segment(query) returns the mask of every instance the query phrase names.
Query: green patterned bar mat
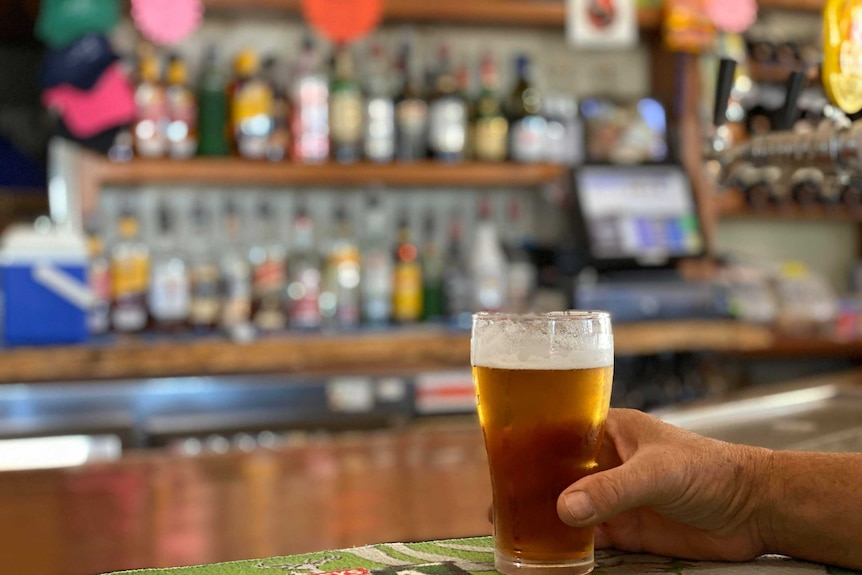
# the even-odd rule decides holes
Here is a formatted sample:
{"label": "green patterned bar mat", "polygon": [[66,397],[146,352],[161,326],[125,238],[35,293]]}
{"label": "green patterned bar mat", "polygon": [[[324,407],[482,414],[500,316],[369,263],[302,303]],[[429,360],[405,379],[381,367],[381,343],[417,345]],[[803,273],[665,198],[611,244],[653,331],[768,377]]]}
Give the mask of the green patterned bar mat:
{"label": "green patterned bar mat", "polygon": [[[416,575],[475,575],[481,573],[497,574],[493,566],[493,541],[491,537],[474,538],[414,543],[392,543],[290,556],[168,569],[149,569],[121,572],[125,574],[158,575]],[[765,556],[749,563],[724,563],[681,560],[642,554],[625,553],[611,550],[596,552],[597,565],[593,573],[599,575],[667,574],[682,575],[862,575],[858,572],[804,562],[777,556]]]}

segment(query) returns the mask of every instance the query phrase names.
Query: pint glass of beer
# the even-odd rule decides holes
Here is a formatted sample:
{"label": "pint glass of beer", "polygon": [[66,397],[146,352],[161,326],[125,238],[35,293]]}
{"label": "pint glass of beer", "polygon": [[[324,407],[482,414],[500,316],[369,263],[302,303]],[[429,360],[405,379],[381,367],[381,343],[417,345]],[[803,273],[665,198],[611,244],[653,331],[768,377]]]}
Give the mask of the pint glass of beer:
{"label": "pint glass of beer", "polygon": [[473,316],[471,344],[471,360],[492,483],[496,569],[508,575],[583,575],[593,570],[593,530],[568,527],[556,516],[556,499],[568,485],[596,470],[598,452],[609,408],[613,367],[613,338],[610,318],[607,312],[570,311],[531,315],[479,313]]}

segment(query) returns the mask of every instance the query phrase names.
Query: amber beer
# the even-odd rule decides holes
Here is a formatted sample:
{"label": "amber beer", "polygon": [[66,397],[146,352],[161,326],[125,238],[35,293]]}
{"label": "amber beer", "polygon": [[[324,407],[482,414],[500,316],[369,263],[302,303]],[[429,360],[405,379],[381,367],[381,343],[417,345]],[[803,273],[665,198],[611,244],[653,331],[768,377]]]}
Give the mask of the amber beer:
{"label": "amber beer", "polygon": [[593,530],[573,528],[562,523],[556,512],[557,498],[570,484],[594,471],[608,410],[611,390],[613,348],[609,317],[599,312],[567,312],[538,316],[519,316],[479,314],[474,319],[472,350],[473,370],[493,489],[495,546],[497,569],[509,574],[524,574],[551,569],[560,574],[570,575],[588,573],[593,567]]}

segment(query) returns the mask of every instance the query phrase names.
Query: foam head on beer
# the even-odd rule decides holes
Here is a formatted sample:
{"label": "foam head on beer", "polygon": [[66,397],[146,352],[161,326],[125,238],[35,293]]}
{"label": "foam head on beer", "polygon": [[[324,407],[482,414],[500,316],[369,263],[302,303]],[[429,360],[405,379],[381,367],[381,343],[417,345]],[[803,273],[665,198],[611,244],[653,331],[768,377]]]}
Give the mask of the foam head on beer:
{"label": "foam head on beer", "polygon": [[471,341],[471,365],[514,370],[562,370],[599,368],[613,365],[613,338],[608,315],[603,312],[588,312],[573,311],[534,315],[476,314]]}

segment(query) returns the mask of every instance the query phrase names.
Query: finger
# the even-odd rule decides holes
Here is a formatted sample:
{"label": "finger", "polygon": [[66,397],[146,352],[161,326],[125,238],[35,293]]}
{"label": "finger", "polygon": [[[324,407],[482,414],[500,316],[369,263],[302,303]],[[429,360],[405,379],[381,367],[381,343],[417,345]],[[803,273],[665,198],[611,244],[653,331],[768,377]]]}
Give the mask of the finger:
{"label": "finger", "polygon": [[492,507],[488,507],[487,514],[487,518],[489,523],[493,524],[493,509]]}
{"label": "finger", "polygon": [[655,504],[663,499],[673,482],[661,462],[661,458],[653,456],[643,456],[639,454],[621,466],[584,477],[565,490],[557,500],[557,511],[561,520],[570,526],[581,527],[596,525],[628,510],[647,505]]}

